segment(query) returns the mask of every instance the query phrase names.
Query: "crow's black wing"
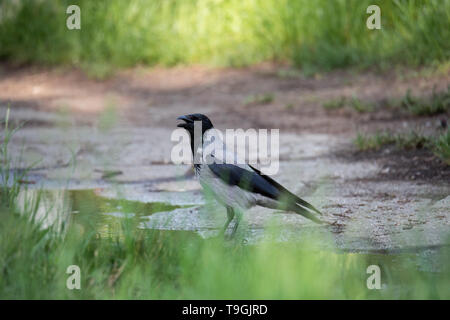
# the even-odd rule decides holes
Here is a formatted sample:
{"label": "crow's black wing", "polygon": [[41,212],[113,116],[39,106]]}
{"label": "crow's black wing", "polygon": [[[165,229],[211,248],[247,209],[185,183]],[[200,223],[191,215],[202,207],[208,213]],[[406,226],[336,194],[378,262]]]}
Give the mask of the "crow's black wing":
{"label": "crow's black wing", "polygon": [[235,186],[234,185],[238,186],[243,189],[254,193],[258,193],[269,198],[273,199],[278,200],[280,196],[279,190],[260,175],[256,173],[231,164],[218,164],[214,163],[208,165],[212,172],[223,181],[229,185]]}
{"label": "crow's black wing", "polygon": [[298,211],[297,205],[302,206],[321,214],[317,209],[307,202],[288,191],[288,190],[272,179],[268,176],[262,175],[260,171],[250,166],[253,172],[231,164],[218,164],[214,163],[209,165],[208,165],[212,172],[223,181],[229,185],[236,185],[243,189],[251,192],[258,193],[269,198],[279,201],[284,204],[288,210]]}
{"label": "crow's black wing", "polygon": [[279,193],[283,195],[284,198],[290,201],[292,201],[317,213],[321,215],[322,213],[317,209],[309,203],[292,193],[277,182],[268,176],[264,175],[257,169],[250,165],[248,166],[264,179],[277,189]]}

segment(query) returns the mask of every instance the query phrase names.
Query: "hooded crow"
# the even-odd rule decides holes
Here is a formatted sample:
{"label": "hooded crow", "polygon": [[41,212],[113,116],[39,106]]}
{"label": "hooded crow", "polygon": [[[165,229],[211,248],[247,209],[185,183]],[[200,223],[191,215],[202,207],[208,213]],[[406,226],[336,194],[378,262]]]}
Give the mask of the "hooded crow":
{"label": "hooded crow", "polygon": [[[236,220],[231,232],[230,237],[234,236],[244,211],[256,205],[273,209],[278,209],[297,213],[317,223],[323,223],[314,214],[322,214],[313,206],[289,191],[274,180],[247,163],[237,163],[229,164],[223,159],[237,159],[237,154],[229,154],[222,140],[214,135],[215,144],[220,146],[225,151],[220,154],[212,153],[207,155],[207,161],[194,164],[195,174],[205,191],[213,195],[216,200],[226,207],[228,219],[221,232],[225,233],[232,220]],[[190,144],[194,159],[199,150],[193,150],[197,146],[205,151],[206,145],[206,133],[213,129],[213,125],[209,118],[202,114],[190,114],[176,118],[183,121],[176,126],[186,129],[190,136]],[[198,121],[201,126],[201,134],[194,136],[194,123]],[[201,141],[195,140],[201,137]]]}

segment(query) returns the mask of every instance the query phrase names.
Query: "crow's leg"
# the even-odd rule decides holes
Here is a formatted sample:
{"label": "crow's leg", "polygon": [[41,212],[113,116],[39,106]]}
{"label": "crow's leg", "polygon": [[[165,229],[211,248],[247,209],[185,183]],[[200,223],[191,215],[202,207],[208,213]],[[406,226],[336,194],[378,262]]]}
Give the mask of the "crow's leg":
{"label": "crow's leg", "polygon": [[227,220],[223,228],[222,229],[221,234],[224,234],[235,215],[234,209],[232,207],[228,206],[226,207],[227,211]]}
{"label": "crow's leg", "polygon": [[238,209],[235,213],[236,219],[234,220],[236,220],[233,226],[232,231],[228,237],[228,239],[229,239],[233,238],[236,232],[240,222],[242,218],[242,211],[241,213]]}

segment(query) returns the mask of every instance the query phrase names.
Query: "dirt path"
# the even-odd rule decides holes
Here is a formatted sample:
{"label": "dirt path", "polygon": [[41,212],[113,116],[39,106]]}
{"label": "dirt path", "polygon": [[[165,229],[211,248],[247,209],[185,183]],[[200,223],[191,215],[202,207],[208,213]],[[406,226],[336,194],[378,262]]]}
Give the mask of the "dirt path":
{"label": "dirt path", "polygon": [[[196,112],[207,114],[219,129],[232,128],[280,128],[281,160],[280,173],[275,177],[287,187],[318,206],[325,212],[325,219],[333,224],[328,227],[317,227],[294,215],[272,214],[270,210],[254,209],[247,216],[248,228],[241,228],[250,242],[263,236],[264,225],[273,220],[281,227],[280,239],[301,239],[318,230],[327,234],[332,230],[333,242],[348,250],[393,250],[406,247],[423,248],[443,245],[450,229],[450,170],[424,151],[408,153],[391,152],[362,154],[355,153],[351,141],[358,131],[374,132],[378,129],[407,130],[412,128],[428,131],[437,130],[447,116],[419,117],[404,115],[385,107],[391,99],[403,96],[409,87],[418,95],[429,95],[433,89],[444,90],[450,82],[449,74],[428,76],[387,72],[383,74],[339,72],[308,78],[291,69],[269,65],[243,69],[208,69],[200,67],[146,70],[137,69],[122,72],[105,81],[90,80],[78,71],[0,68],[0,117],[4,115],[7,105],[11,105],[11,117],[14,122],[28,121],[15,137],[11,147],[14,156],[23,152],[24,165],[40,160],[27,179],[35,186],[50,188],[97,188],[106,196],[119,195],[142,201],[164,201],[201,206],[152,216],[146,226],[194,230],[204,233],[216,228],[226,216],[222,212],[215,216],[204,212],[203,201],[198,185],[191,177],[179,180],[189,167],[172,165],[170,161],[170,136],[179,115]],[[321,105],[342,96],[359,98],[380,107],[375,112],[363,113],[348,109],[326,110]],[[121,173],[108,180],[110,172]]]}
{"label": "dirt path", "polygon": [[[450,74],[439,74],[432,76],[418,76],[417,72],[405,71],[378,73],[355,73],[339,71],[307,78],[292,69],[269,65],[240,69],[210,69],[199,67],[145,70],[137,69],[121,72],[106,81],[90,80],[78,71],[28,69],[13,69],[0,65],[0,101],[3,108],[8,102],[18,110],[34,110],[51,113],[70,113],[71,117],[81,123],[93,123],[105,109],[115,107],[123,120],[134,126],[151,127],[173,127],[173,116],[196,111],[210,115],[220,127],[274,127],[296,132],[342,134],[353,134],[357,128],[372,129],[389,126],[395,127],[407,121],[409,126],[435,122],[443,117],[419,118],[406,118],[382,109],[378,112],[363,114],[346,110],[328,111],[321,107],[325,102],[342,97],[357,97],[364,101],[370,101],[378,105],[388,104],[389,99],[403,96],[409,88],[417,95],[429,95],[435,87],[437,91],[444,90],[450,82]],[[265,101],[258,102],[258,97]]]}

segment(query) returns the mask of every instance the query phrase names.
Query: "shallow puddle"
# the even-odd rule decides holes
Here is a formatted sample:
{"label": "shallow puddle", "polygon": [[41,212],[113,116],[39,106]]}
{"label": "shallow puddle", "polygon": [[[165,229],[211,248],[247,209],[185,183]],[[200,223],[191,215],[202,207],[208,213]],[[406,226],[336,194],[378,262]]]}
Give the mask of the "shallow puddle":
{"label": "shallow puddle", "polygon": [[128,218],[137,224],[145,220],[149,216],[158,212],[165,212],[189,206],[172,205],[168,203],[158,202],[147,203],[122,199],[114,199],[101,196],[101,189],[83,190],[36,190],[30,189],[21,191],[17,199],[17,205],[22,212],[30,211],[31,205],[36,205],[35,215],[37,220],[41,223],[43,228],[53,226],[60,231],[67,227],[79,229],[81,233],[91,229],[97,231],[100,236],[112,236],[119,235],[121,229],[120,225],[124,218]]}

